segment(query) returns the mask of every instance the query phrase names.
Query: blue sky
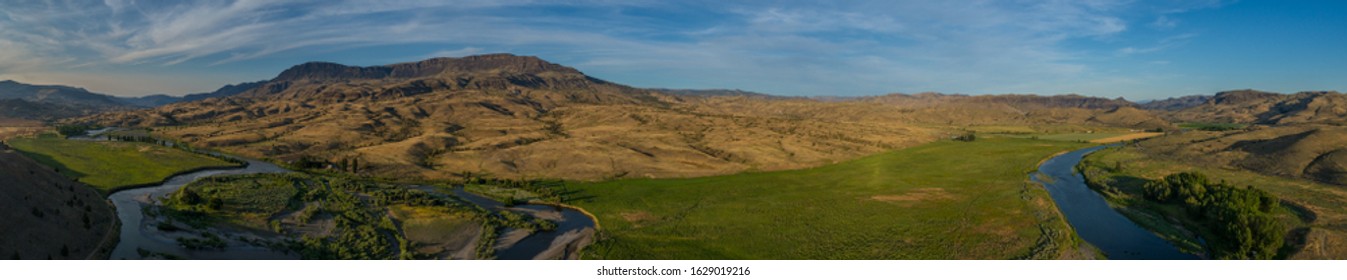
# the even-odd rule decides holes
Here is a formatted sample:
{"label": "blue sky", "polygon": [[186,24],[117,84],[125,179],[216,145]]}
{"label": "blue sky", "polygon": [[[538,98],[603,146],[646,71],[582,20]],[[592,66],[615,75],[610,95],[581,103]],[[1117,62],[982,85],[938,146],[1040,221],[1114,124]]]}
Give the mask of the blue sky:
{"label": "blue sky", "polygon": [[342,1],[324,0],[302,1],[48,1],[6,1],[0,9],[0,78],[30,83],[72,85],[115,95],[178,94],[210,91],[225,84],[268,79],[290,66],[309,61],[327,61],[353,65],[380,65],[436,57],[505,52],[533,56],[574,67],[594,77],[639,87],[740,89],[785,95],[873,95],[900,92],[1079,94],[1137,100],[1250,88],[1282,92],[1347,89],[1347,1],[1092,0],[1064,1],[497,1]]}

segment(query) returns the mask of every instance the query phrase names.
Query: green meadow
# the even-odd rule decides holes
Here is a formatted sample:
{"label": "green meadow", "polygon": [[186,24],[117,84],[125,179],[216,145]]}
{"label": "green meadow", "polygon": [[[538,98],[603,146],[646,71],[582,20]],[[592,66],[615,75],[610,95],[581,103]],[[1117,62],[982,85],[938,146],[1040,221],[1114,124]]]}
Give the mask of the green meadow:
{"label": "green meadow", "polygon": [[106,194],[121,187],[157,183],[179,172],[209,167],[224,167],[238,165],[226,161],[173,148],[146,143],[134,142],[101,142],[68,140],[52,134],[44,134],[36,137],[18,138],[7,140],[11,146],[37,161],[54,168],[63,174],[95,187]]}
{"label": "green meadow", "polygon": [[1045,189],[1028,181],[1028,175],[1037,168],[1038,163],[1056,153],[1090,146],[1082,143],[1000,137],[967,142],[943,141],[810,169],[679,179],[636,179],[591,183],[570,183],[570,187],[579,189],[584,197],[572,202],[596,215],[602,227],[598,242],[585,250],[586,258],[607,259],[1045,259],[1094,257],[1081,244],[1051,202]]}

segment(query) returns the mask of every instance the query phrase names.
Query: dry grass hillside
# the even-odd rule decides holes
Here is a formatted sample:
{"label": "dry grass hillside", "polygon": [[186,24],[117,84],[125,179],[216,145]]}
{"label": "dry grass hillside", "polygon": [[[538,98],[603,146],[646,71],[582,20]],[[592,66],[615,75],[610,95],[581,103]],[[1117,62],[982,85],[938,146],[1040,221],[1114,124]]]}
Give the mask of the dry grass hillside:
{"label": "dry grass hillside", "polygon": [[588,179],[627,177],[679,177],[734,173],[749,170],[781,170],[820,165],[933,140],[937,132],[898,123],[853,122],[830,119],[789,118],[776,115],[738,115],[698,109],[689,99],[716,98],[669,95],[627,87],[588,77],[578,71],[530,57],[489,55],[374,67],[350,67],[318,62],[296,66],[255,90],[232,97],[169,105],[152,110],[97,116],[105,125],[157,127],[157,133],[205,147],[218,148],[248,156],[294,161],[306,156],[347,166],[348,170],[383,176],[451,177],[461,172],[484,173],[505,177]]}
{"label": "dry grass hillside", "polygon": [[115,244],[114,228],[115,214],[111,206],[92,188],[69,179],[5,146],[0,143],[0,226],[0,254],[6,259],[96,259],[105,257]]}
{"label": "dry grass hillside", "polygon": [[44,125],[40,122],[36,121],[21,119],[13,119],[0,117],[0,141],[16,136],[32,134],[44,129]]}
{"label": "dry grass hillside", "polygon": [[1062,96],[1008,95],[971,96],[924,93],[915,95],[897,94],[833,102],[828,102],[811,99],[791,99],[754,96],[725,96],[710,98],[688,98],[683,102],[689,110],[718,114],[746,116],[773,116],[790,119],[819,119],[850,122],[899,123],[930,127],[994,125],[1033,125],[1040,126],[1063,125],[1081,125],[1119,127],[1142,129],[1171,129],[1172,125],[1150,112],[1136,108],[1128,101],[1069,95]]}
{"label": "dry grass hillside", "polygon": [[1145,142],[1146,146],[1153,147],[1159,154],[1166,154],[1211,166],[1246,169],[1277,176],[1308,179],[1330,184],[1347,185],[1347,126],[1347,95],[1335,92],[1302,92],[1294,94],[1282,94],[1248,90],[1220,92],[1202,104],[1163,114],[1178,122],[1256,124],[1245,129],[1229,131],[1189,131]]}
{"label": "dry grass hillside", "polygon": [[307,63],[293,67],[256,88],[234,96],[168,105],[151,110],[99,115],[83,120],[124,127],[154,127],[158,134],[204,147],[217,148],[247,156],[293,161],[307,157],[332,164],[336,168],[370,175],[451,178],[467,172],[509,178],[557,178],[591,180],[630,177],[686,177],[736,173],[741,171],[795,169],[831,163],[947,137],[949,125],[1061,123],[1147,128],[1169,126],[1166,122],[1123,101],[1096,98],[1020,96],[994,97],[943,96],[922,106],[878,99],[831,102],[801,98],[783,98],[742,92],[657,90],[638,89],[589,77],[579,71],[532,57],[496,54],[357,68],[331,63]]}
{"label": "dry grass hillside", "polygon": [[1173,121],[1190,122],[1223,123],[1253,123],[1273,125],[1306,124],[1322,124],[1347,125],[1347,95],[1335,92],[1316,91],[1291,94],[1284,94],[1247,90],[1219,92],[1203,104],[1162,114]]}
{"label": "dry grass hillside", "polygon": [[1347,140],[1347,127],[1324,125],[1294,125],[1290,126],[1256,126],[1243,130],[1219,132],[1213,131],[1190,131],[1176,133],[1140,143],[1153,154],[1167,155],[1176,159],[1184,159],[1207,166],[1247,169],[1270,175],[1307,179],[1338,185],[1347,185]]}

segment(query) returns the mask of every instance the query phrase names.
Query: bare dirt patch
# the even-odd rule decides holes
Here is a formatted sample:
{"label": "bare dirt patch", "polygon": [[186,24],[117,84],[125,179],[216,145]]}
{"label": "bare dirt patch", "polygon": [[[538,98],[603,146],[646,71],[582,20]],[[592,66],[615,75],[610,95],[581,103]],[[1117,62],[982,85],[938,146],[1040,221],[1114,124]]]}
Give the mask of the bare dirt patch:
{"label": "bare dirt patch", "polygon": [[655,220],[653,219],[657,218],[652,214],[648,212],[642,211],[635,211],[633,212],[625,212],[618,214],[626,221],[635,224],[645,221]]}
{"label": "bare dirt patch", "polygon": [[941,188],[919,188],[904,194],[898,195],[879,195],[871,196],[870,200],[886,202],[914,202],[936,200],[952,200],[956,197]]}

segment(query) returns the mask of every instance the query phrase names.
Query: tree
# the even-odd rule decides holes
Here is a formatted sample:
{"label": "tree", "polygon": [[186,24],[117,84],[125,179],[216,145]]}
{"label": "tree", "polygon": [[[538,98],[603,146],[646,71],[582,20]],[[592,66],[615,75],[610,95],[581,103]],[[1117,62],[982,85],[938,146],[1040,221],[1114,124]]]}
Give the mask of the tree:
{"label": "tree", "polygon": [[207,207],[212,210],[218,210],[222,209],[223,205],[223,200],[217,197],[211,197],[207,203]]}
{"label": "tree", "polygon": [[1268,192],[1251,187],[1239,188],[1231,186],[1223,182],[1213,183],[1200,173],[1187,172],[1168,175],[1160,180],[1149,182],[1143,186],[1144,198],[1162,203],[1171,203],[1178,204],[1215,235],[1211,237],[1210,250],[1214,258],[1223,259],[1268,259],[1273,258],[1284,242],[1286,227],[1273,214],[1279,205],[1279,200]]}
{"label": "tree", "polygon": [[954,140],[958,141],[967,142],[972,142],[976,140],[976,136],[974,132],[969,131],[964,134],[955,137]]}
{"label": "tree", "polygon": [[176,197],[177,201],[186,205],[192,205],[200,203],[202,199],[199,194],[189,188],[183,187]]}

